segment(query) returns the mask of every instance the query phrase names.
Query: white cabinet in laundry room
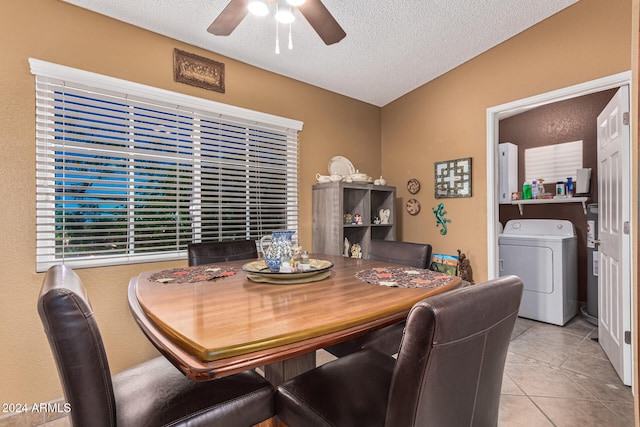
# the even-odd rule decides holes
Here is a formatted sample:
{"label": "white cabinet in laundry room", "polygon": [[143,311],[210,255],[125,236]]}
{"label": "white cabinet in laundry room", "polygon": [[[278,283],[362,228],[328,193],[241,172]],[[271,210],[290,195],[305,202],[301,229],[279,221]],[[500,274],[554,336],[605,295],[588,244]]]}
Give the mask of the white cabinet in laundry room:
{"label": "white cabinet in laundry room", "polygon": [[499,203],[504,204],[511,204],[511,193],[519,191],[518,186],[518,146],[512,143],[499,143]]}

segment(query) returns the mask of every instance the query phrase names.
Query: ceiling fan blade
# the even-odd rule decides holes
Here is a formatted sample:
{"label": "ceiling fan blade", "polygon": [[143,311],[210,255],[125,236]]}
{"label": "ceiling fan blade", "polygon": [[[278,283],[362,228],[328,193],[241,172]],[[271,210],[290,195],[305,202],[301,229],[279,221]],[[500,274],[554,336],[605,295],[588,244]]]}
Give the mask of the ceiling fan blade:
{"label": "ceiling fan blade", "polygon": [[235,29],[248,13],[247,4],[248,6],[248,0],[231,0],[230,2],[208,28],[207,31],[215,35],[224,36],[228,36]]}
{"label": "ceiling fan blade", "polygon": [[297,6],[298,9],[318,34],[325,44],[330,45],[338,42],[346,36],[345,32],[320,0],[307,0],[303,5]]}

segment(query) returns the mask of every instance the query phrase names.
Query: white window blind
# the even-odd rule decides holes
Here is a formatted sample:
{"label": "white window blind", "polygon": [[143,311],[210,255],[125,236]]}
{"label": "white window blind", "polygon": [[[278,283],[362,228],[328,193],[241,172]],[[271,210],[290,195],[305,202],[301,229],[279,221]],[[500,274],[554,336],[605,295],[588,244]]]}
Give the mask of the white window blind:
{"label": "white window blind", "polygon": [[83,267],[186,258],[186,244],[196,241],[256,239],[276,229],[298,230],[297,194],[298,132],[303,126],[300,122],[242,109],[30,59],[36,80],[37,257],[37,271],[43,271],[57,262]]}
{"label": "white window blind", "polygon": [[559,181],[565,181],[569,177],[576,179],[576,170],[582,168],[583,162],[583,141],[570,142],[527,149],[524,151],[525,163],[525,180],[530,181],[537,180],[541,178],[547,183],[554,184]]}

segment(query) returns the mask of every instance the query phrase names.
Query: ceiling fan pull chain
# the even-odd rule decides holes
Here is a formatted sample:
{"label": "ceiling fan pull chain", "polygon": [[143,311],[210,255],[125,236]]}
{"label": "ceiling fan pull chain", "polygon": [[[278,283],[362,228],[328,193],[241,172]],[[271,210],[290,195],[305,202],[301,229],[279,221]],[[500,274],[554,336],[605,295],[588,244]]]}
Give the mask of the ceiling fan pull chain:
{"label": "ceiling fan pull chain", "polygon": [[289,27],[289,36],[288,45],[288,49],[291,50],[293,49],[292,38],[292,25],[290,22]]}

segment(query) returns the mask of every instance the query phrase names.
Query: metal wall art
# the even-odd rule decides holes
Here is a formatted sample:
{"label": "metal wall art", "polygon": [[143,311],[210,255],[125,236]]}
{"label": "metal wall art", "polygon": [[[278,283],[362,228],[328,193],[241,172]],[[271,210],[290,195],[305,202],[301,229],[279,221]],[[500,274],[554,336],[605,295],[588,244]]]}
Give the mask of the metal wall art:
{"label": "metal wall art", "polygon": [[450,198],[471,197],[471,172],[472,160],[471,157],[439,162],[435,162],[434,166],[435,182],[435,198]]}
{"label": "metal wall art", "polygon": [[198,87],[223,93],[225,92],[225,81],[224,64],[207,58],[183,51],[178,49],[174,49],[174,81],[179,82]]}
{"label": "metal wall art", "polygon": [[444,217],[447,213],[444,209],[444,203],[440,203],[437,208],[431,208],[436,218],[436,227],[441,227],[440,232],[441,235],[446,235],[447,231],[447,223],[452,221]]}

